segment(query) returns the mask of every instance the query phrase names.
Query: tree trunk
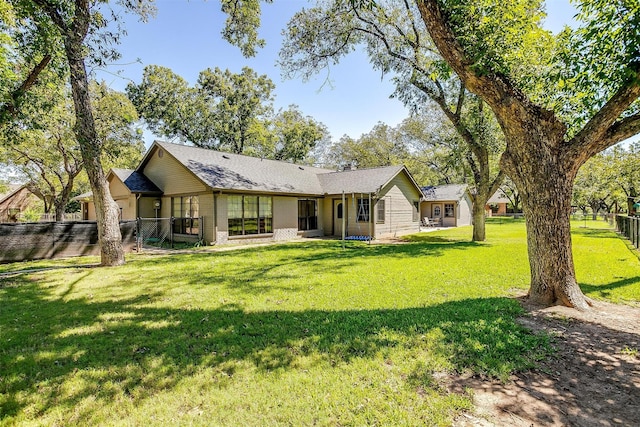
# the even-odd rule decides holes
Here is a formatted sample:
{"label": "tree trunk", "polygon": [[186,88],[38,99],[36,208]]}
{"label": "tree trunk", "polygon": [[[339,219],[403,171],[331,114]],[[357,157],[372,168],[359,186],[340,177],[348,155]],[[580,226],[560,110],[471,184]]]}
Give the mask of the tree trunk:
{"label": "tree trunk", "polygon": [[480,197],[480,195],[473,196],[472,210],[473,232],[472,241],[477,242],[485,241],[486,239],[485,212],[485,208],[488,197]]}
{"label": "tree trunk", "polygon": [[[511,161],[508,155],[503,158],[504,166],[516,184],[522,200],[526,220],[528,251],[531,279],[529,298],[534,303],[546,306],[560,304],[582,310],[588,310],[591,302],[583,294],[576,280],[572,251],[570,227],[571,201],[573,182],[577,168],[567,167],[552,150],[532,150],[527,151],[517,164]],[[530,146],[541,146],[535,143]]]}
{"label": "tree trunk", "polygon": [[76,115],[75,133],[80,147],[85,168],[88,175],[92,190],[96,213],[99,243],[101,251],[101,265],[106,266],[123,265],[125,261],[119,222],[119,210],[110,193],[108,183],[101,164],[101,147],[96,132],[89,96],[88,81],[84,60],[82,42],[65,37],[65,47],[70,69],[70,79]]}

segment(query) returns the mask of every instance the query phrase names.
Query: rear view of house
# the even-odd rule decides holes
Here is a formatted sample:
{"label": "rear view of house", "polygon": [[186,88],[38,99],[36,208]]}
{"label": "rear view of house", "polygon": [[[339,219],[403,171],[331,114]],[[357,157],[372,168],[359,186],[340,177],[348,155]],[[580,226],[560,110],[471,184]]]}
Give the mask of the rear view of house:
{"label": "rear view of house", "polygon": [[[205,244],[219,244],[234,241],[265,240],[287,240],[299,236],[362,236],[376,238],[419,232],[421,190],[404,166],[337,171],[156,141],[150,148],[135,171],[112,170],[108,177],[112,195],[120,207],[122,219],[134,219],[138,217],[164,218],[175,217],[173,234],[185,240],[202,239]],[[87,212],[86,219],[92,219],[92,203],[89,196],[83,200],[83,212]]]}

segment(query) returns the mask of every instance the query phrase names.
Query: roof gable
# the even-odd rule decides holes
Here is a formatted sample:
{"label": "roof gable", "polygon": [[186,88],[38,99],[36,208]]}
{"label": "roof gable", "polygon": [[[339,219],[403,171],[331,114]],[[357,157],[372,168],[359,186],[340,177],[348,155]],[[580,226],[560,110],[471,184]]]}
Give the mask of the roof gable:
{"label": "roof gable", "polygon": [[360,169],[320,174],[318,178],[325,194],[339,194],[343,192],[350,193],[376,193],[404,169],[404,166],[389,166],[380,168]]}
{"label": "roof gable", "polygon": [[425,200],[430,201],[457,201],[462,199],[469,188],[466,184],[449,184],[447,185],[422,187],[422,191],[424,195]]}
{"label": "roof gable", "polygon": [[131,193],[161,194],[162,192],[150,179],[143,174],[135,170],[114,168],[110,172],[114,175],[128,188]]}

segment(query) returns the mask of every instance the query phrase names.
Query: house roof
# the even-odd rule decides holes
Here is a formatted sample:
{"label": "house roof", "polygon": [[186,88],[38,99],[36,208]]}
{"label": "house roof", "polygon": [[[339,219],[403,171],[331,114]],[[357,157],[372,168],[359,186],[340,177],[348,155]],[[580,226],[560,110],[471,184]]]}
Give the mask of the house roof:
{"label": "house roof", "polygon": [[494,195],[490,197],[487,203],[510,203],[509,199],[505,196],[502,190],[498,190]]}
{"label": "house roof", "polygon": [[[323,191],[317,176],[318,174],[333,172],[330,170],[284,162],[216,151],[209,149],[156,141],[154,145],[165,150],[188,169],[205,184],[215,190],[230,190],[275,193],[303,194],[322,195]],[[145,156],[138,170],[144,166],[149,153],[153,151],[153,146]]]}
{"label": "house roof", "polygon": [[405,169],[403,166],[390,166],[386,167],[352,170],[319,174],[318,177],[320,184],[325,194],[339,194],[343,191],[350,193],[374,193],[389,182],[399,173]]}
{"label": "house roof", "polygon": [[114,168],[110,171],[121,180],[125,186],[129,189],[131,193],[159,194],[163,193],[151,180],[141,173],[135,170]]}
{"label": "house roof", "polygon": [[11,197],[20,190],[24,187],[26,187],[26,184],[8,184],[7,187],[8,187],[8,191],[0,194],[0,202],[2,202]]}
{"label": "house roof", "polygon": [[468,188],[466,184],[449,184],[447,185],[422,187],[422,191],[424,195],[425,200],[430,201],[457,201],[462,199]]}

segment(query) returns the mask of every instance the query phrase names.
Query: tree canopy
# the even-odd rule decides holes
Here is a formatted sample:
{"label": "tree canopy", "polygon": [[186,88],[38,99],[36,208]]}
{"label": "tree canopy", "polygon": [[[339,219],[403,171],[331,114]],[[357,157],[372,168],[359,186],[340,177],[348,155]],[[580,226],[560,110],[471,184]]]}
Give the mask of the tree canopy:
{"label": "tree canopy", "polygon": [[319,141],[328,138],[328,131],[324,125],[303,114],[295,104],[274,114],[272,92],[276,85],[265,75],[259,75],[247,66],[238,74],[217,68],[202,71],[195,85],[191,86],[182,78],[164,66],[147,66],[144,71],[142,82],[138,84],[129,84],[127,88],[128,95],[151,130],[168,138],[173,138],[202,147],[231,152],[288,161],[303,161]]}

